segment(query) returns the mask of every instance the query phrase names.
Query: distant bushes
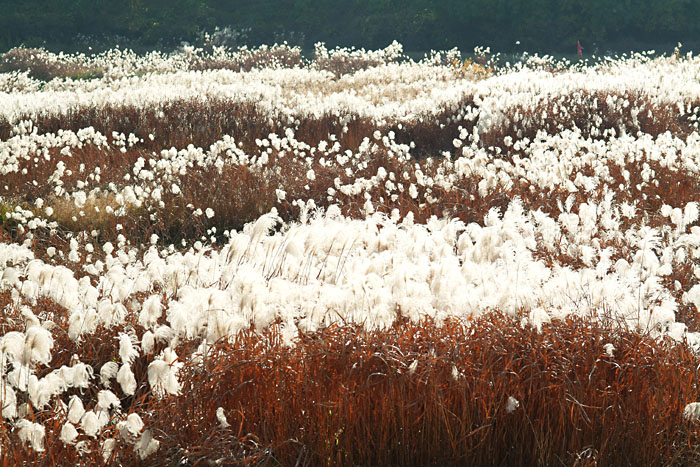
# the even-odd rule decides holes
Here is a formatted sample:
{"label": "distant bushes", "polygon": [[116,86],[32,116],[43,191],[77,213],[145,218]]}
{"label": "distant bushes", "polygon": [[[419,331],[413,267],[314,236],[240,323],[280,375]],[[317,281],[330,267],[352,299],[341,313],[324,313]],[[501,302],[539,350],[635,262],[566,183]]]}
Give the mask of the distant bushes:
{"label": "distant bushes", "polygon": [[572,51],[577,39],[581,39],[587,53],[604,52],[609,49],[626,49],[654,44],[673,44],[677,41],[690,42],[700,34],[700,2],[631,1],[621,2],[565,0],[557,2],[495,2],[486,0],[429,2],[424,0],[389,1],[347,0],[324,2],[317,0],[249,0],[226,2],[222,0],[124,1],[53,1],[15,2],[0,0],[0,51],[23,43],[29,46],[53,45],[76,46],[76,34],[93,41],[106,38],[128,47],[160,47],[176,44],[181,40],[195,41],[219,25],[225,33],[213,34],[222,43],[247,41],[253,44],[287,41],[308,49],[321,40],[332,45],[379,48],[397,39],[411,51],[456,47],[470,49],[476,45],[489,45],[504,51]]}

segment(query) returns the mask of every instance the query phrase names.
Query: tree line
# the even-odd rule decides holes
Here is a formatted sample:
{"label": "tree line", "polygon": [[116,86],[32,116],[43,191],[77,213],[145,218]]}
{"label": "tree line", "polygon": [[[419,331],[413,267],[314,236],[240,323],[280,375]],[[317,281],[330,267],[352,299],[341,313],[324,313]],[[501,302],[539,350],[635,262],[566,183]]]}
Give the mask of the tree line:
{"label": "tree line", "polygon": [[247,40],[250,45],[286,40],[309,49],[317,40],[331,45],[381,48],[396,39],[408,50],[424,50],[457,47],[466,50],[482,44],[504,52],[523,50],[547,52],[571,51],[579,39],[589,52],[599,49],[628,49],[651,44],[673,44],[677,41],[695,43],[700,37],[700,0],[489,0],[338,0],[334,1],[302,0],[34,0],[16,1],[0,0],[0,49],[4,50],[17,45],[69,45],[80,36],[127,39],[129,43],[145,48],[180,44],[181,40],[192,41],[205,31],[227,26],[247,30]]}

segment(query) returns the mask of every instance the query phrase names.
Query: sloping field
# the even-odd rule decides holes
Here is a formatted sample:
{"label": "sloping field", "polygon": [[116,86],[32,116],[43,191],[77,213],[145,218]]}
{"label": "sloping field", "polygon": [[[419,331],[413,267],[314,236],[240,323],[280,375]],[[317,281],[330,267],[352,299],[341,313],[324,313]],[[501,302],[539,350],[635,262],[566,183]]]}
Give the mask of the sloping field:
{"label": "sloping field", "polygon": [[37,465],[228,464],[301,465],[658,465],[699,463],[700,337],[700,59],[693,56],[655,57],[643,54],[575,65],[529,56],[512,66],[481,52],[465,63],[456,51],[434,53],[419,62],[406,59],[397,43],[380,52],[318,48],[312,60],[288,46],[139,55],[117,50],[90,57],[16,48],[0,58],[0,173],[0,460]]}

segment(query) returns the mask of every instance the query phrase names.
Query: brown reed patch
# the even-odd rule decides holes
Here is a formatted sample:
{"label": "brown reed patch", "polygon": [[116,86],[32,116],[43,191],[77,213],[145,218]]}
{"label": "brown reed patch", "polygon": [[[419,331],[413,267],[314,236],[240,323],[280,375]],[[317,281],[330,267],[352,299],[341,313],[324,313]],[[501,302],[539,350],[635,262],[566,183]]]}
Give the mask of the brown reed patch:
{"label": "brown reed patch", "polygon": [[[398,323],[388,330],[371,332],[355,327],[339,327],[301,336],[296,348],[283,347],[276,331],[243,335],[234,343],[217,343],[201,365],[188,364],[182,371],[183,395],[160,401],[152,400],[150,426],[158,426],[165,448],[159,455],[160,462],[198,463],[220,459],[222,463],[269,463],[285,465],[550,465],[560,463],[568,465],[651,465],[698,462],[698,430],[681,416],[685,404],[698,398],[697,358],[686,346],[611,329],[577,319],[555,321],[538,332],[515,319],[496,314],[474,320],[467,328],[450,321],[439,327],[431,323]],[[219,427],[215,410],[222,408],[231,427]],[[507,406],[509,396],[519,400],[520,406],[509,413]],[[614,345],[614,357],[607,356],[604,345]],[[181,419],[192,421],[183,428]]]}
{"label": "brown reed patch", "polygon": [[[40,134],[57,133],[61,130],[77,131],[89,127],[109,137],[114,133],[128,135],[132,133],[142,141],[133,149],[137,151],[159,151],[173,147],[180,149],[191,145],[206,149],[226,135],[233,137],[243,151],[252,154],[260,150],[254,140],[268,137],[271,132],[282,136],[287,128],[294,128],[296,140],[314,146],[333,135],[345,149],[356,151],[365,137],[371,138],[377,127],[371,119],[353,114],[328,114],[313,118],[303,118],[292,124],[286,124],[287,118],[281,115],[271,115],[268,109],[261,108],[255,101],[237,101],[221,98],[175,100],[146,108],[127,105],[101,106],[82,106],[70,108],[61,113],[36,115],[26,114],[19,116],[16,121],[31,120]],[[397,142],[405,144],[414,143],[414,151],[417,156],[442,156],[442,151],[454,149],[451,142],[458,133],[457,128],[461,126],[471,129],[475,123],[458,119],[456,115],[473,101],[470,95],[454,110],[445,109],[433,115],[425,115],[412,122],[401,123],[401,129],[397,123],[389,123],[384,132],[395,131]],[[6,119],[0,118],[0,139],[7,139],[11,136],[12,126]]]}
{"label": "brown reed patch", "polygon": [[[430,321],[415,323],[401,318],[387,330],[370,331],[356,326],[335,326],[312,333],[301,333],[295,347],[284,347],[277,324],[262,332],[244,332],[233,342],[216,342],[198,363],[190,358],[199,343],[185,340],[175,348],[185,366],[179,372],[181,395],[155,398],[147,384],[147,356],[139,356],[133,365],[138,392],[126,397],[114,381],[111,388],[120,399],[124,413],[138,412],[161,444],[159,451],[144,461],[151,465],[191,465],[216,462],[232,465],[515,465],[642,465],[693,464],[700,461],[697,424],[681,418],[685,405],[696,400],[700,389],[697,355],[683,343],[657,339],[576,318],[552,321],[539,331],[521,324],[520,318],[490,313],[465,324],[450,320],[440,325]],[[102,465],[99,443],[113,436],[119,441],[108,465],[130,465],[141,461],[133,449],[109,428],[96,440],[80,435],[90,451],[81,455],[57,438],[67,414],[55,398],[44,410],[31,412],[30,419],[46,427],[45,452],[34,452],[18,441],[16,432],[6,420],[0,421],[0,456],[6,462],[52,465],[59,463]],[[77,342],[67,339],[65,312],[52,310],[56,326],[52,367],[68,364],[75,353],[96,370],[117,355],[117,335],[139,327],[132,319],[117,327],[103,328]],[[90,391],[69,390],[83,399],[89,411],[100,385],[92,385]],[[230,426],[221,427],[215,412],[221,407]],[[42,309],[56,308],[44,300]],[[605,345],[615,347],[610,357]],[[509,406],[510,396],[520,403]]]}
{"label": "brown reed patch", "polygon": [[527,138],[531,141],[535,140],[538,132],[543,131],[551,135],[558,134],[565,130],[579,131],[583,138],[604,139],[610,136],[625,134],[635,135],[639,132],[649,134],[655,137],[668,131],[679,137],[687,136],[694,128],[678,114],[678,109],[675,103],[660,104],[655,102],[648,96],[636,91],[613,92],[609,91],[590,91],[581,90],[568,94],[564,94],[543,100],[533,107],[515,106],[504,111],[505,120],[482,134],[481,139],[483,147],[500,147],[505,155],[511,150],[504,144],[505,137],[509,136],[515,141]]}
{"label": "brown reed patch", "polygon": [[39,80],[48,81],[55,78],[88,79],[99,78],[103,76],[105,70],[95,67],[91,67],[79,64],[77,61],[63,61],[54,56],[43,49],[36,49],[30,48],[18,47],[10,50],[0,55],[0,73],[18,71],[27,71],[29,76]]}

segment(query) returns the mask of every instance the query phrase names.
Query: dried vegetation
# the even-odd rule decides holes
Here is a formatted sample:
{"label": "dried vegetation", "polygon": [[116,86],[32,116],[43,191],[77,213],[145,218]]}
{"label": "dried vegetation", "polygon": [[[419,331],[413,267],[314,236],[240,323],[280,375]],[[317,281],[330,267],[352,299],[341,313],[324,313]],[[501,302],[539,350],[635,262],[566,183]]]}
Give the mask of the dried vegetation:
{"label": "dried vegetation", "polygon": [[[5,464],[58,465],[199,465],[213,462],[236,465],[688,465],[700,463],[698,421],[684,412],[700,393],[696,332],[700,331],[697,266],[700,188],[694,164],[699,146],[692,98],[679,113],[677,104],[638,90],[579,89],[527,103],[502,106],[496,119],[477,89],[414,119],[374,117],[349,108],[312,115],[231,96],[168,99],[154,106],[112,103],[69,106],[58,112],[27,112],[0,117],[0,140],[5,146],[0,188],[0,397],[0,458]],[[476,283],[474,268],[511,261],[520,252],[553,275],[588,271],[587,280],[570,286],[572,308],[589,310],[581,315],[560,310],[565,305],[504,300],[477,313],[448,302],[451,269],[432,269],[410,284],[437,297],[418,312],[390,300],[385,324],[370,325],[377,288],[397,293],[399,282],[382,283],[394,271],[377,257],[399,244],[399,234],[417,225],[428,233],[440,232],[438,218],[459,226],[431,251],[433,237],[416,235],[428,251],[427,270],[449,257]],[[318,291],[338,284],[351,250],[310,236],[291,249],[294,233],[312,219],[365,219],[378,254],[354,296],[367,316],[345,310],[343,302],[318,312]],[[228,70],[244,73],[257,68],[306,66],[297,50],[285,46],[226,55],[185,53],[183,70]],[[329,71],[335,82],[398,61],[400,47],[373,52],[319,48],[310,69]],[[2,56],[2,71],[26,71],[38,79],[73,76],[78,71],[37,51],[16,50]],[[621,278],[638,277],[632,290],[619,278],[617,293],[638,304],[636,321],[617,313],[623,299],[594,301],[592,289],[612,270]],[[288,318],[280,311],[264,316],[256,302],[289,276],[301,288]],[[210,321],[188,324],[177,321],[182,301],[201,292]],[[230,321],[217,320],[219,292],[242,297]],[[96,293],[94,309],[55,284],[67,277],[83,277],[74,295]],[[38,326],[51,332],[48,362],[39,338],[28,340]],[[162,278],[153,278],[146,256],[162,255]],[[247,277],[254,277],[260,267],[262,291],[245,291]],[[185,278],[172,271],[176,254],[189,268]],[[76,380],[81,363],[90,367],[85,385]],[[109,419],[93,432],[91,416]],[[221,339],[207,339],[222,322]],[[306,256],[293,271],[291,256]],[[95,73],[94,60],[78,72]],[[78,401],[86,412],[74,420]],[[120,290],[120,281],[130,281],[131,290]],[[20,335],[25,355],[15,350]],[[225,267],[239,267],[227,278]],[[451,66],[434,65],[441,74]]]}

